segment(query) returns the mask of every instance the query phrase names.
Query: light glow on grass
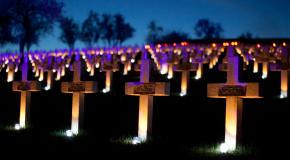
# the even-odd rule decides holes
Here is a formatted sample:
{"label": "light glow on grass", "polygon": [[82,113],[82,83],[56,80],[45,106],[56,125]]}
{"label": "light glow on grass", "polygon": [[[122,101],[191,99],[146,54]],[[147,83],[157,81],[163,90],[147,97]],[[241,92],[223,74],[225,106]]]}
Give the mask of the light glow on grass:
{"label": "light glow on grass", "polygon": [[80,131],[76,134],[72,132],[74,131],[70,130],[59,130],[61,131],[56,131],[49,133],[53,136],[60,137],[64,137],[71,138],[83,136],[87,135],[88,134],[84,131]]}
{"label": "light glow on grass", "polygon": [[147,143],[148,140],[145,141],[145,140],[139,137],[121,137],[121,138],[113,140],[110,140],[114,143],[117,143],[129,145],[135,145],[133,146],[137,145],[140,145],[146,143]]}
{"label": "light glow on grass", "polygon": [[65,134],[66,134],[67,137],[71,137],[75,135],[76,134],[72,134],[74,133],[70,130],[67,130]]}
{"label": "light glow on grass", "polygon": [[104,93],[107,93],[111,91],[109,90],[111,89],[105,88],[101,91]]}
{"label": "light glow on grass", "polygon": [[44,91],[47,91],[51,89],[51,87],[50,86],[46,86],[44,89],[46,90]]}
{"label": "light glow on grass", "polygon": [[193,147],[193,151],[192,149],[194,155],[199,155],[211,157],[213,156],[226,155],[236,156],[247,155],[254,155],[253,148],[244,146],[239,146],[234,150],[232,150],[229,146],[224,143],[221,143],[223,144],[208,146],[199,146]]}
{"label": "light glow on grass", "polygon": [[16,130],[20,130],[21,128],[20,124],[15,124],[14,129]]}
{"label": "light glow on grass", "polygon": [[287,92],[283,91],[282,91],[279,98],[282,99],[287,98]]}
{"label": "light glow on grass", "polygon": [[197,75],[193,78],[195,78],[195,80],[198,80],[202,77],[198,75]]}
{"label": "light glow on grass", "polygon": [[265,75],[264,73],[262,76],[262,79],[266,79],[267,77],[266,73]]}
{"label": "light glow on grass", "polygon": [[182,91],[182,93],[181,91],[179,95],[182,96],[180,97],[186,96],[186,92]]}
{"label": "light glow on grass", "polygon": [[230,152],[234,151],[234,148],[229,145],[225,143],[221,143],[223,144],[220,144],[219,148],[219,152],[224,153]]}

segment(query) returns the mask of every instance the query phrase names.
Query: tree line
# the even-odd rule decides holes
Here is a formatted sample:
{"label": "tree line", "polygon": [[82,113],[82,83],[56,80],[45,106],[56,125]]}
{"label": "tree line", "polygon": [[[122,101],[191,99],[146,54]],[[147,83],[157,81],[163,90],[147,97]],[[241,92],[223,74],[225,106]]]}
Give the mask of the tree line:
{"label": "tree line", "polygon": [[[21,53],[29,51],[32,45],[38,44],[40,38],[52,32],[55,24],[59,24],[60,31],[59,40],[66,44],[69,48],[74,49],[76,41],[80,40],[88,47],[95,47],[101,42],[107,46],[118,46],[134,36],[135,29],[130,24],[126,22],[124,16],[120,14],[110,15],[112,14],[102,14],[100,15],[94,11],[90,11],[86,19],[79,25],[72,17],[64,16],[63,13],[64,4],[56,0],[5,0],[0,2],[0,46],[11,43],[12,44],[17,44]],[[188,34],[177,31],[165,32],[163,27],[157,25],[155,21],[151,21],[148,26],[148,33],[145,39],[146,43],[154,44],[161,43],[170,43],[190,40]],[[224,28],[218,23],[213,22],[208,19],[199,19],[193,28],[194,33],[198,38],[205,39],[216,39],[223,38]],[[252,38],[252,33],[244,33],[239,38],[247,39]]]}

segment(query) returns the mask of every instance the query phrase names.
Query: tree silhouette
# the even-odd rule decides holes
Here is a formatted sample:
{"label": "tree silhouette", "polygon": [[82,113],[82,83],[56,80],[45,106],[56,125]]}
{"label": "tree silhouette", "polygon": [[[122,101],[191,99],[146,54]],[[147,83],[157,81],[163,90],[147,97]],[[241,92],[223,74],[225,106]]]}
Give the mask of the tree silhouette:
{"label": "tree silhouette", "polygon": [[89,15],[85,21],[83,22],[80,35],[80,39],[85,43],[87,47],[92,47],[94,43],[97,43],[99,39],[101,34],[100,27],[100,21],[97,13],[93,11],[90,11]]}
{"label": "tree silhouette", "polygon": [[132,37],[135,30],[130,24],[126,23],[125,22],[124,17],[120,14],[116,14],[114,17],[114,45],[120,45],[126,40]]}
{"label": "tree silhouette", "polygon": [[28,52],[32,44],[37,44],[39,40],[40,36],[41,36],[52,31],[54,23],[60,15],[62,10],[63,4],[55,0],[12,0],[7,7],[6,14],[10,18],[11,22],[11,30],[8,30],[13,37],[15,43],[19,44],[19,49],[22,54],[24,54],[25,47]]}
{"label": "tree silhouette", "polygon": [[224,31],[220,24],[212,22],[208,19],[199,19],[194,28],[195,32],[195,33],[197,36],[197,37],[205,39],[218,39],[222,37],[222,32]]}
{"label": "tree silhouette", "polygon": [[240,39],[252,39],[253,38],[253,34],[249,32],[247,32],[242,34],[237,38]]}
{"label": "tree silhouette", "polygon": [[102,20],[100,22],[101,38],[104,42],[104,44],[108,43],[108,47],[109,45],[110,47],[113,40],[114,34],[114,30],[113,26],[114,28],[113,20],[112,16],[108,14],[103,14],[102,16]]}
{"label": "tree silhouette", "polygon": [[74,45],[79,36],[79,27],[77,23],[71,18],[67,17],[63,17],[60,21],[60,26],[61,32],[60,39],[63,43],[67,44],[70,49],[74,49]]}
{"label": "tree silhouette", "polygon": [[177,43],[185,41],[189,41],[190,40],[187,35],[188,34],[180,32],[174,31],[170,32],[169,33],[164,35],[160,38],[159,38],[158,42],[161,43],[173,43],[177,42]]}
{"label": "tree silhouette", "polygon": [[163,28],[161,26],[157,26],[155,22],[153,21],[151,21],[148,26],[148,30],[149,30],[148,34],[146,38],[146,42],[152,44],[156,44],[161,36],[162,32],[163,32]]}

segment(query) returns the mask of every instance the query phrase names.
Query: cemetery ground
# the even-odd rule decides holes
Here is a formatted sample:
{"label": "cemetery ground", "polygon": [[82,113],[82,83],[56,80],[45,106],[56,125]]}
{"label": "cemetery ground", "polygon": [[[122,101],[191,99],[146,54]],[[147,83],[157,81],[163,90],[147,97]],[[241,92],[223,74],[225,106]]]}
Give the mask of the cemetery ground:
{"label": "cemetery ground", "polygon": [[[113,91],[107,94],[99,93],[86,95],[85,102],[84,132],[76,137],[67,137],[62,134],[70,127],[71,111],[71,95],[59,92],[60,82],[55,82],[51,91],[32,93],[31,114],[30,119],[31,125],[28,129],[17,131],[12,129],[19,118],[19,104],[20,94],[11,90],[11,83],[0,86],[1,93],[0,121],[2,126],[0,132],[1,155],[28,157],[39,157],[38,153],[43,156],[52,157],[76,158],[76,156],[97,159],[160,159],[221,159],[290,159],[290,139],[289,98],[279,100],[279,73],[271,72],[268,79],[260,81],[264,94],[262,99],[244,99],[242,132],[243,136],[241,148],[234,153],[220,153],[217,148],[224,138],[225,99],[209,99],[206,95],[207,83],[224,82],[225,72],[207,71],[202,80],[194,81],[194,74],[191,75],[191,81],[187,96],[179,97],[179,80],[181,75],[177,73],[171,84],[171,97],[154,97],[153,138],[146,143],[135,145],[129,143],[130,137],[137,136],[138,112],[138,97],[124,95],[124,82],[139,81],[138,73],[127,78],[118,73],[114,74]],[[256,81],[260,75],[254,75],[250,72],[240,76],[241,81]],[[98,76],[97,82],[104,82],[104,76]],[[164,77],[155,81],[164,81]],[[206,77],[214,77],[213,81]]]}
{"label": "cemetery ground", "polygon": [[131,144],[132,137],[117,137],[119,138],[105,137],[100,135],[84,133],[77,137],[67,137],[61,135],[62,131],[48,133],[48,132],[35,129],[30,129],[19,131],[15,131],[4,129],[2,127],[0,134],[1,148],[2,155],[8,155],[14,157],[20,156],[24,158],[36,158],[42,156],[49,157],[47,158],[60,157],[71,158],[82,157],[82,159],[130,159],[170,159],[215,160],[225,159],[230,160],[250,160],[274,158],[283,159],[289,159],[289,150],[282,145],[277,142],[271,143],[272,139],[265,143],[268,144],[259,144],[265,146],[248,146],[239,147],[235,152],[229,153],[220,153],[218,144],[212,144],[190,143],[183,138],[178,139],[160,138],[162,137],[152,139],[145,143],[139,144]]}

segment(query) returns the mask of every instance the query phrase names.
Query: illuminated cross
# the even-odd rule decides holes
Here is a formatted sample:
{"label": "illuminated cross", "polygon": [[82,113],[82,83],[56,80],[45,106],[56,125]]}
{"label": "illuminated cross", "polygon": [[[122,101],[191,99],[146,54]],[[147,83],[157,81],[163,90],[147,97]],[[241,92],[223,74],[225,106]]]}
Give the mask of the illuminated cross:
{"label": "illuminated cross", "polygon": [[72,93],[73,97],[72,98],[72,107],[71,128],[71,132],[76,136],[79,132],[79,127],[80,129],[83,124],[84,108],[84,94],[87,93],[95,93],[97,90],[97,83],[93,81],[81,81],[81,62],[79,54],[75,54],[75,60],[73,64],[73,82],[62,82],[61,86],[62,92],[63,93]]}
{"label": "illuminated cross", "polygon": [[235,55],[233,46],[228,46],[227,53],[227,82],[224,84],[208,84],[208,97],[213,98],[226,98],[226,106],[225,129],[225,142],[223,143],[227,148],[227,150],[235,150],[237,140],[240,140],[241,136],[242,109],[242,98],[259,98],[259,83],[240,83],[238,79],[239,71],[239,64],[238,57]]}
{"label": "illuminated cross", "polygon": [[185,96],[187,94],[188,82],[189,84],[190,71],[196,71],[197,69],[196,65],[193,64],[189,62],[189,57],[187,52],[185,51],[184,51],[182,56],[182,60],[181,64],[176,65],[176,66],[175,70],[178,71],[182,72],[181,85],[181,89],[180,96]]}
{"label": "illuminated cross", "polygon": [[197,50],[197,53],[193,58],[192,57],[190,62],[198,66],[194,67],[198,69],[196,69],[196,74],[195,79],[197,80],[201,78],[202,77],[203,67],[203,63],[208,63],[208,60],[205,58],[204,57],[203,52],[202,54],[201,50]]}
{"label": "illuminated cross", "polygon": [[125,94],[127,95],[140,96],[139,101],[139,110],[138,131],[138,136],[141,140],[145,140],[147,139],[147,135],[151,135],[152,131],[153,108],[153,96],[168,96],[170,91],[169,92],[170,88],[169,83],[161,82],[150,82],[150,70],[151,68],[150,61],[147,57],[147,53],[145,50],[142,54],[141,64],[140,69],[140,82],[130,82],[126,83],[125,88]]}
{"label": "illuminated cross", "polygon": [[282,52],[282,54],[281,59],[279,63],[271,64],[270,66],[270,70],[273,71],[279,71],[281,73],[280,88],[280,98],[287,98],[288,96],[288,81],[290,66],[289,54],[286,48],[283,48],[281,52]]}
{"label": "illuminated cross", "polygon": [[276,58],[269,54],[268,54],[270,49],[267,47],[260,48],[262,47],[258,44],[257,47],[259,49],[261,49],[257,52],[255,56],[254,54],[254,60],[253,73],[257,73],[258,71],[259,62],[260,63],[262,63],[262,79],[266,79],[268,77],[269,67],[269,63],[275,63]]}
{"label": "illuminated cross", "polygon": [[173,52],[175,51],[170,50],[168,54],[168,61],[167,59],[168,67],[168,74],[167,78],[170,79],[174,78],[173,77],[174,71],[174,65],[178,64],[178,55]]}
{"label": "illuminated cross", "polygon": [[28,70],[29,66],[28,57],[28,53],[26,54],[24,54],[22,68],[22,81],[14,82],[13,81],[12,89],[13,91],[17,91],[21,92],[20,107],[20,111],[19,124],[19,128],[24,128],[28,125],[29,121],[29,117],[31,98],[31,92],[38,91],[42,90],[41,89],[40,84],[36,81],[28,81]]}
{"label": "illuminated cross", "polygon": [[122,52],[120,60],[122,64],[123,63],[124,66],[123,75],[127,75],[129,70],[130,72],[132,68],[132,65],[135,61],[136,51],[134,52],[128,52],[131,50],[127,51],[129,50],[126,50]]}
{"label": "illuminated cross", "polygon": [[119,68],[118,69],[118,64],[116,64],[115,57],[109,52],[102,56],[104,56],[104,57],[101,68],[102,71],[105,71],[106,75],[105,86],[106,87],[102,90],[103,92],[104,93],[110,92],[111,88],[111,85],[113,76],[113,72],[117,71]]}

